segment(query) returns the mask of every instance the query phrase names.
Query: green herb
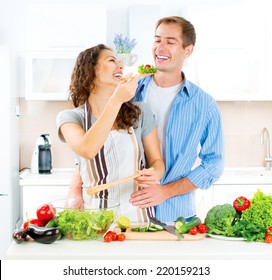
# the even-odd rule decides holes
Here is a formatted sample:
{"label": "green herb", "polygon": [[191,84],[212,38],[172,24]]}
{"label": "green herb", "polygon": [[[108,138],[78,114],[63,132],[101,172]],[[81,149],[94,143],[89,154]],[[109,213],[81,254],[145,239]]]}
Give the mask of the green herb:
{"label": "green herb", "polygon": [[236,236],[240,236],[244,237],[247,241],[256,241],[263,242],[264,240],[266,231],[268,227],[272,225],[272,195],[266,195],[258,189],[258,190],[250,201],[251,204],[249,208],[243,211],[242,214],[241,219],[234,225],[234,229]]}
{"label": "green herb", "polygon": [[74,240],[91,239],[97,239],[103,233],[107,231],[107,230],[114,220],[114,210],[104,210],[93,212],[82,211],[75,209],[71,210],[65,210],[59,213],[57,217],[57,222],[59,231],[69,238]]}
{"label": "green herb", "polygon": [[250,201],[251,202],[251,206],[242,213],[242,220],[244,220],[263,227],[267,228],[272,225],[272,195],[266,195],[258,189],[258,190],[254,195]]}

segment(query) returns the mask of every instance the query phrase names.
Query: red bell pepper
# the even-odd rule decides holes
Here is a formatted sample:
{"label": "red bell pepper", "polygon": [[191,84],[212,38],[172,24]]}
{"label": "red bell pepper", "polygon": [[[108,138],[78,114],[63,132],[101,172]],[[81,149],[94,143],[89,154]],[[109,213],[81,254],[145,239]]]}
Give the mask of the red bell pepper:
{"label": "red bell pepper", "polygon": [[236,198],[233,203],[233,207],[237,210],[235,211],[241,212],[249,208],[250,206],[250,199],[249,201],[246,197],[242,196],[239,196],[241,197]]}

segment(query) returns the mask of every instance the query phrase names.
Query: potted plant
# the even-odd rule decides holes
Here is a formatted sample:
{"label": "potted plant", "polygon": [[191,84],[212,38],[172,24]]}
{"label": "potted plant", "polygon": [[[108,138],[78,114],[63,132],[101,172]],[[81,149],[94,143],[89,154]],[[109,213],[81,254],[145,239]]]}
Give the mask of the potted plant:
{"label": "potted plant", "polygon": [[134,64],[137,61],[138,57],[136,54],[132,54],[131,51],[133,50],[137,43],[136,44],[136,39],[132,39],[132,40],[128,37],[123,37],[123,35],[121,34],[115,34],[114,40],[113,42],[115,46],[116,52],[122,64],[126,66],[130,66]]}

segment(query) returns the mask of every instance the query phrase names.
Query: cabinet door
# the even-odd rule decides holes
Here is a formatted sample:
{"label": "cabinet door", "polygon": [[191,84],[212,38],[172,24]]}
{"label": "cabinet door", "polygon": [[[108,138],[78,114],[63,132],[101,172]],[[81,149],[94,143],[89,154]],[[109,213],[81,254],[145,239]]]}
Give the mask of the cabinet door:
{"label": "cabinet door", "polygon": [[213,187],[209,187],[211,188],[205,190],[197,189],[195,193],[196,210],[197,216],[201,218],[201,219],[203,222],[205,218],[208,211],[213,205]]}
{"label": "cabinet door", "polygon": [[68,186],[54,186],[50,185],[52,186],[23,186],[22,189],[22,211],[21,215],[24,221],[26,220],[26,212],[29,218],[29,219],[34,218],[36,218],[36,208],[45,203],[47,203],[53,200],[60,199],[64,198],[68,192]]}
{"label": "cabinet door", "polygon": [[268,59],[267,37],[272,35],[267,32],[268,23],[266,18],[264,5],[257,5],[252,1],[242,1],[244,0],[230,1],[225,0],[221,1],[202,0],[188,3],[188,17],[195,27],[197,35],[196,46],[193,55],[188,59],[188,63],[184,70],[193,81],[219,101],[223,101],[240,100],[244,101],[253,100],[271,100],[272,96],[268,95],[266,84],[268,78],[267,67],[270,62]]}
{"label": "cabinet door", "polygon": [[26,68],[26,100],[67,100],[69,93],[69,86],[70,84],[72,71],[74,67],[76,59],[81,50],[69,50],[64,49],[56,51],[57,50],[31,51],[26,52],[26,58],[25,62]]}
{"label": "cabinet door", "polygon": [[248,198],[248,199],[252,198],[255,192],[259,189],[264,193],[267,194],[271,193],[272,189],[271,185],[214,185],[213,188],[213,204],[215,205],[228,203],[232,204],[235,199],[240,196],[244,196]]}
{"label": "cabinet door", "polygon": [[26,11],[26,46],[27,50],[32,50],[47,49],[51,48],[55,49],[60,48],[78,48],[89,47],[101,43],[106,43],[107,12],[106,7],[103,3],[96,3],[95,5],[91,2],[85,1],[85,3],[74,1],[32,1],[27,4]]}

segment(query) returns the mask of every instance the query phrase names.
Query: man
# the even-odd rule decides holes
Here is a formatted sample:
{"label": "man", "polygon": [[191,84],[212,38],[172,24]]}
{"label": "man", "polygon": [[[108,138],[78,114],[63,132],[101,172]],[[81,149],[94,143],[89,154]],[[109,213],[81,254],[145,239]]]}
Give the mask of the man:
{"label": "man", "polygon": [[[130,200],[134,206],[146,207],[155,206],[157,218],[165,222],[172,222],[181,216],[188,218],[196,215],[195,190],[199,189],[204,190],[208,188],[222,176],[224,155],[223,148],[223,133],[220,112],[214,99],[200,88],[186,79],[182,69],[185,60],[193,53],[196,37],[195,30],[192,24],[182,17],[173,16],[160,19],[156,25],[153,49],[152,48],[154,60],[157,71],[154,76],[146,77],[138,81],[138,88],[133,101],[143,101],[149,103],[158,125],[158,131],[162,154],[166,165],[166,172],[158,185],[147,186],[143,183],[146,179],[143,175],[135,180],[143,188],[132,194]],[[194,167],[197,157],[202,161]]]}

